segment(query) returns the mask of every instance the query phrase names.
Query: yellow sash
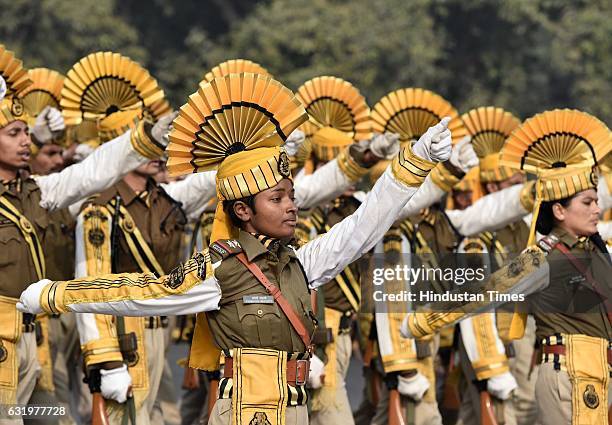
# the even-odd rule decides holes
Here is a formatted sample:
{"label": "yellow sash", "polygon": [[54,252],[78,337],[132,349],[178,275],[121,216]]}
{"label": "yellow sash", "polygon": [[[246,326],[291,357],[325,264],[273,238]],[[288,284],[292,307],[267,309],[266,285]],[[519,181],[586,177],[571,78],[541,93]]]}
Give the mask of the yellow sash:
{"label": "yellow sash", "polygon": [[232,425],[248,425],[254,423],[259,424],[284,425],[288,395],[286,372],[287,356],[286,352],[268,349],[236,348],[233,352],[233,381],[232,404]]}
{"label": "yellow sash", "polygon": [[16,308],[17,299],[0,296],[0,321],[2,325],[0,328],[0,342],[2,343],[1,358],[4,358],[0,363],[0,404],[16,404],[16,391],[18,379],[18,365],[19,361],[16,352],[16,344],[21,335],[22,318],[20,313]]}
{"label": "yellow sash", "polygon": [[608,397],[609,369],[607,358],[608,341],[602,338],[591,337],[574,333],[573,335],[563,335],[566,342],[566,367],[572,386],[572,424],[608,424]]}

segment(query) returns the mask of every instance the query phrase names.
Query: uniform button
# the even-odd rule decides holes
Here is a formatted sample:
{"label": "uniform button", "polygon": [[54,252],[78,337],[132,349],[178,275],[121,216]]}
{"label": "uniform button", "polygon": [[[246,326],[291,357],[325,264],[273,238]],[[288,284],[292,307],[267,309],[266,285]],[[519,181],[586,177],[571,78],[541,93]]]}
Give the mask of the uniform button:
{"label": "uniform button", "polygon": [[257,312],[257,314],[261,316],[263,313],[263,312],[260,308]]}

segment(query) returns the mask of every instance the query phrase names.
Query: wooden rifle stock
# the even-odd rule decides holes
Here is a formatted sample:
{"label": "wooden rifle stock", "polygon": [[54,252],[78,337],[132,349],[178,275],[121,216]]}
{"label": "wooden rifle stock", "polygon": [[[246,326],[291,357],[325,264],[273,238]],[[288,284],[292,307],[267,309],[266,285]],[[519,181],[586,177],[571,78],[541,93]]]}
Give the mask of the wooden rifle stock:
{"label": "wooden rifle stock", "polygon": [[482,425],[497,425],[497,422],[490,394],[486,391],[480,391],[480,400],[481,422]]}
{"label": "wooden rifle stock", "polygon": [[217,398],[217,394],[219,385],[219,378],[215,377],[213,378],[209,377],[209,381],[208,402],[208,417],[210,418]]}
{"label": "wooden rifle stock", "polygon": [[199,374],[198,370],[190,367],[189,368],[188,363],[184,368],[184,372],[182,384],[182,389],[187,390],[194,390],[200,388]]}
{"label": "wooden rifle stock", "polygon": [[389,392],[388,418],[388,425],[406,425],[401,405],[401,397],[399,391],[396,389],[390,389]]}
{"label": "wooden rifle stock", "polygon": [[455,364],[455,352],[452,352],[450,358],[447,374],[444,384],[442,406],[448,410],[459,410],[461,402],[458,388],[461,370]]}
{"label": "wooden rifle stock", "polygon": [[100,392],[93,393],[92,414],[92,425],[110,425],[110,424],[105,408],[105,400]]}

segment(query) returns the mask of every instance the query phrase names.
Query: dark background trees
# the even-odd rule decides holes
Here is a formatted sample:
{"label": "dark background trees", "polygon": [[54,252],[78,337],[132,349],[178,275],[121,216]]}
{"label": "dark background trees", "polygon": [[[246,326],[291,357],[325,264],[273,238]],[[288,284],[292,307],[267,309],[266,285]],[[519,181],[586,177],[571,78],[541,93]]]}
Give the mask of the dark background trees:
{"label": "dark background trees", "polygon": [[241,57],[258,61],[283,82],[294,89],[307,79],[319,75],[335,75],[350,80],[362,90],[372,105],[389,90],[410,86],[428,87],[448,98],[463,112],[471,107],[492,104],[505,107],[525,118],[541,110],[559,107],[576,107],[593,113],[612,125],[612,2],[605,0],[584,1],[576,0],[470,0],[259,0],[79,0],[0,0],[0,42],[18,53],[28,67],[47,66],[64,72],[81,57],[95,50],[119,51],[143,63],[160,81],[174,105],[178,107],[193,90],[204,72],[222,60]]}

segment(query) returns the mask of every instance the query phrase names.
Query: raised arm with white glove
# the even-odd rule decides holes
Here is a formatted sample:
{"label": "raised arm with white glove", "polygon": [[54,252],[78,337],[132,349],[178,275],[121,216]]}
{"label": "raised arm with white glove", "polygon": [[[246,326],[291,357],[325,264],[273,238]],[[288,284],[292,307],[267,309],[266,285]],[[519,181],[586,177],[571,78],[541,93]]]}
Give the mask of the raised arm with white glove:
{"label": "raised arm with white glove", "polygon": [[50,142],[53,138],[55,134],[59,133],[65,129],[65,123],[61,112],[57,109],[47,105],[38,115],[33,126],[30,131],[36,142],[40,145]]}
{"label": "raised arm with white glove", "polygon": [[159,158],[163,153],[168,139],[161,136],[159,140],[154,139],[149,133],[164,134],[154,129],[167,128],[170,124],[160,119],[151,132],[145,129],[145,125],[142,121],[137,127],[104,144],[81,162],[70,166],[60,172],[47,175],[34,177],[41,191],[41,206],[50,211],[63,208],[110,187],[130,171],[152,159]]}

